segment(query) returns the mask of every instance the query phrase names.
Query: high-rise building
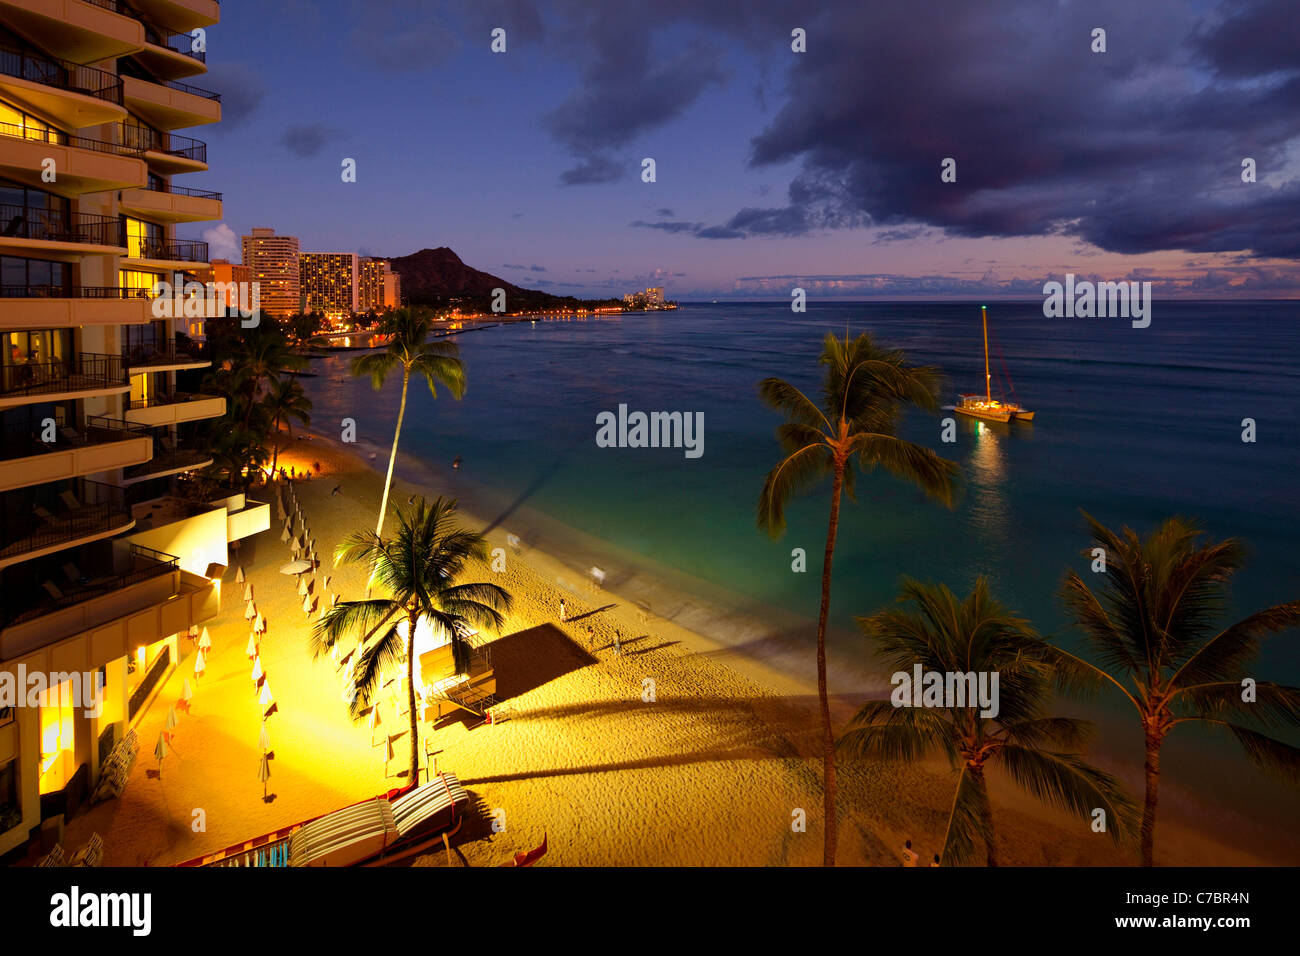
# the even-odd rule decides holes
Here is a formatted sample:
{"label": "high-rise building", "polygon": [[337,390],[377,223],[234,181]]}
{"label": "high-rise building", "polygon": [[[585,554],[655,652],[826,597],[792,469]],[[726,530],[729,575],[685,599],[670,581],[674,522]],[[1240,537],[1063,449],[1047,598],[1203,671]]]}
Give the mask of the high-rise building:
{"label": "high-rise building", "polygon": [[653,305],[662,305],[664,302],[664,289],[661,287],[648,287],[645,291],[645,297],[648,304]]}
{"label": "high-rise building", "polygon": [[[251,268],[245,265],[232,263],[224,259],[213,259],[210,264],[211,268],[209,272],[200,274],[199,278],[203,283],[211,282],[222,292],[217,301],[226,306],[238,308],[241,304],[241,290],[253,281]],[[242,304],[248,304],[248,299],[244,296]]]}
{"label": "high-rise building", "polygon": [[277,236],[272,228],[253,228],[250,235],[241,236],[242,262],[251,269],[253,281],[259,283],[261,308],[264,313],[279,316],[295,315],[303,308],[300,280],[300,249],[298,237]]}
{"label": "high-rise building", "polygon": [[18,701],[0,700],[0,856],[24,844],[33,831],[57,835],[58,822],[112,778],[113,755],[175,667],[192,666],[193,646],[179,638],[219,612],[219,573],[232,540],[267,527],[269,509],[231,491],[212,502],[176,487],[213,460],[209,448],[192,440],[200,422],[223,415],[226,399],[203,393],[198,383],[211,361],[200,343],[204,319],[175,316],[175,300],[149,294],[161,282],[183,282],[207,265],[207,243],[176,237],[177,225],[222,218],[221,194],[180,185],[175,176],[207,169],[205,144],[174,130],[220,121],[220,97],[183,81],[207,69],[191,32],[219,21],[217,0],[118,3],[110,0],[0,0],[0,538],[0,681],[21,689]]}
{"label": "high-rise building", "polygon": [[299,279],[304,311],[321,313],[331,320],[349,317],[358,310],[359,286],[358,255],[351,253],[302,253],[299,258]]}
{"label": "high-rise building", "polygon": [[382,311],[400,306],[400,275],[392,271],[391,262],[384,259],[365,257],[361,261],[359,300],[359,310],[363,312]]}

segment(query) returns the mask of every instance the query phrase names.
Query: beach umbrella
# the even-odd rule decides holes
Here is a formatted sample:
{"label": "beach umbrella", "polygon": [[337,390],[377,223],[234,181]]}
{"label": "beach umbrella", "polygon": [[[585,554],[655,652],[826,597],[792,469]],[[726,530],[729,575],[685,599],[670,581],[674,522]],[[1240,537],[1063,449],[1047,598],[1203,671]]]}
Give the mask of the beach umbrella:
{"label": "beach umbrella", "polygon": [[298,592],[299,596],[306,596],[308,592],[305,576],[300,576],[298,580]]}
{"label": "beach umbrella", "polygon": [[322,579],[322,588],[328,588],[330,583],[330,575],[324,575]]}
{"label": "beach umbrella", "polygon": [[212,644],[208,629],[204,627],[198,641],[198,645],[199,649],[205,652],[211,648]]}
{"label": "beach umbrella", "polygon": [[178,723],[178,719],[174,706],[170,706],[165,722],[165,726],[168,731],[174,730]]}
{"label": "beach umbrella", "polygon": [[154,754],[159,764],[159,773],[160,775],[161,763],[170,752],[166,742],[164,734],[160,733],[155,749]]}
{"label": "beach umbrella", "polygon": [[251,679],[255,684],[263,678],[264,674],[260,660],[260,654],[254,658],[251,675]]}
{"label": "beach umbrella", "polygon": [[243,599],[246,601],[251,601],[253,597],[253,591],[251,583],[247,583],[244,588],[243,595]]}
{"label": "beach umbrella", "polygon": [[274,699],[269,689],[269,683],[264,682],[259,697],[259,702],[264,710],[268,709],[274,703]]}
{"label": "beach umbrella", "polygon": [[197,625],[191,625],[188,630],[188,635],[191,639],[197,637],[199,632]]}
{"label": "beach umbrella", "polygon": [[279,569],[280,573],[288,575],[296,575],[304,572],[310,570],[310,562],[299,560],[295,560],[284,565]]}
{"label": "beach umbrella", "polygon": [[194,670],[196,677],[201,676],[205,669],[205,656],[204,652],[200,651],[196,654]]}
{"label": "beach umbrella", "polygon": [[379,701],[375,701],[368,716],[368,728],[371,733],[371,739],[373,744],[373,732],[377,727],[381,726],[380,706]]}
{"label": "beach umbrella", "polygon": [[257,656],[258,656],[258,651],[255,633],[250,633],[249,641],[246,647],[246,655],[251,660]]}
{"label": "beach umbrella", "polygon": [[245,583],[245,573],[242,564],[237,566],[236,583]]}
{"label": "beach umbrella", "polygon": [[280,538],[281,542],[287,542],[290,537],[289,526],[287,522],[283,530]]}
{"label": "beach umbrella", "polygon": [[271,747],[268,727],[264,719],[262,723],[259,739],[259,743],[261,748],[264,753],[269,752]]}
{"label": "beach umbrella", "polygon": [[247,620],[252,620],[256,615],[256,609],[252,600],[249,600],[246,605],[245,613],[244,615]]}
{"label": "beach umbrella", "polygon": [[254,624],[254,631],[259,634],[264,634],[266,630],[266,624],[263,615],[259,613]]}
{"label": "beach umbrella", "polygon": [[312,604],[310,596],[304,596],[303,607],[304,612],[310,614],[312,608]]}
{"label": "beach umbrella", "polygon": [[193,694],[190,682],[188,678],[185,678],[183,682],[183,687],[181,699],[187,702],[193,699]]}
{"label": "beach umbrella", "polygon": [[339,644],[336,641],[331,648],[331,656],[333,663],[337,666],[339,662],[340,652]]}
{"label": "beach umbrella", "polygon": [[259,779],[264,785],[264,800],[267,794],[267,783],[271,774],[268,756],[264,752],[260,760],[259,772]]}

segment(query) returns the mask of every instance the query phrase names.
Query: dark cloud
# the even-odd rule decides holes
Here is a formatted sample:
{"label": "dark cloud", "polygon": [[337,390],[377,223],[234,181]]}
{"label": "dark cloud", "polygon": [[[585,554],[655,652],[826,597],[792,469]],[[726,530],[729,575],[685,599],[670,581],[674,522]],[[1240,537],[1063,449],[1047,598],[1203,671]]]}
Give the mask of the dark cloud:
{"label": "dark cloud", "polygon": [[340,136],[340,131],[323,124],[315,123],[311,124],[296,125],[286,128],[279,142],[297,156],[305,158],[317,155],[330,142]]}
{"label": "dark cloud", "polygon": [[657,215],[663,218],[673,218],[674,214],[673,209],[665,207],[657,210]]}
{"label": "dark cloud", "polygon": [[266,85],[257,72],[249,65],[241,62],[214,62],[203,78],[204,87],[221,94],[222,121],[216,129],[225,130],[239,126],[256,110],[266,95]]}
{"label": "dark cloud", "polygon": [[529,267],[531,272],[546,272],[547,268],[546,267],[534,264]]}
{"label": "dark cloud", "polygon": [[502,264],[502,268],[514,270],[522,270],[526,269],[526,266],[519,264],[514,264],[506,263]]}
{"label": "dark cloud", "polygon": [[696,234],[703,227],[701,223],[674,220],[653,222],[642,220],[635,220],[630,223],[631,227],[654,229],[670,233],[687,233]]}
{"label": "dark cloud", "polygon": [[560,180],[563,185],[582,185],[614,182],[622,178],[625,172],[623,165],[604,157],[595,156],[587,159],[561,174]]}

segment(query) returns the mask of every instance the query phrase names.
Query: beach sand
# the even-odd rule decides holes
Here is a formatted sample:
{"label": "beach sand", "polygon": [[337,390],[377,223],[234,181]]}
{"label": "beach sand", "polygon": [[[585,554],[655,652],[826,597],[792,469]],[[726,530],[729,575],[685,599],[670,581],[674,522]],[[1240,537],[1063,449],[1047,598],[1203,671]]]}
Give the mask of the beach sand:
{"label": "beach sand", "polygon": [[[498,582],[515,596],[507,625],[491,644],[501,707],[492,726],[467,713],[420,727],[421,766],[427,744],[440,771],[453,771],[471,794],[472,812],[454,842],[451,865],[496,865],[548,838],[549,851],[539,865],[817,865],[822,861],[821,767],[815,694],[778,667],[647,613],[614,592],[578,584],[583,576],[525,543],[518,555],[506,546],[504,529],[491,530],[488,547],[506,549],[506,571],[471,566],[470,579]],[[307,644],[309,625],[294,579],[277,570],[291,557],[279,538],[283,515],[276,513],[271,528],[235,549],[223,585],[222,613],[207,625],[214,645],[203,677],[194,679],[194,642],[182,638],[182,658],[139,725],[140,751],[124,793],[69,821],[65,843],[74,849],[96,831],[105,839],[104,865],[166,865],[182,861],[403,785],[409,762],[408,722],[381,696],[379,727],[351,721],[343,697],[342,675],[328,658],[312,661]],[[941,848],[955,778],[945,765],[885,766],[841,762],[839,863],[897,866],[903,840],[911,839],[924,864]],[[318,438],[287,441],[280,463],[299,469],[318,462],[323,473],[294,485],[323,566],[315,578],[314,601],[362,596],[365,576],[358,567],[332,568],[333,547],[347,534],[374,526],[384,475],[343,447]],[[1133,863],[1135,857],[1079,821],[1038,805],[995,778],[993,798],[1000,861],[1005,865],[1097,865]],[[249,635],[236,569],[242,566],[268,625],[260,660],[278,708],[267,720],[273,755],[266,800],[259,777],[261,713],[245,650]],[[1244,864],[1264,862],[1162,818],[1160,862],[1171,864]],[[159,765],[152,755],[170,705],[179,699],[185,677],[195,687],[192,708],[180,713],[170,755]],[[392,503],[439,492],[395,482]],[[417,859],[416,865],[447,865],[442,851]],[[480,516],[461,513],[466,527],[486,528]],[[615,657],[611,640],[619,630],[624,653]],[[567,601],[569,621],[558,621],[559,599]]]}

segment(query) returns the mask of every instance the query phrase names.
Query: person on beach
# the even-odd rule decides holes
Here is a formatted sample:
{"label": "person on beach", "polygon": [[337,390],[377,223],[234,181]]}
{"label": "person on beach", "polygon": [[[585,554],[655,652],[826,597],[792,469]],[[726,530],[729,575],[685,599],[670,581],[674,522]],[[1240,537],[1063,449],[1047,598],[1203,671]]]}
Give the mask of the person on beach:
{"label": "person on beach", "polygon": [[616,657],[621,657],[621,632],[616,628],[614,632],[613,646]]}
{"label": "person on beach", "polygon": [[564,599],[562,598],[559,603],[559,620],[563,622],[567,621],[567,608]]}
{"label": "person on beach", "polygon": [[341,485],[336,485],[331,492],[331,496],[336,496],[341,495]]}
{"label": "person on beach", "polygon": [[587,628],[588,640],[589,645],[594,651],[595,647],[595,640],[594,627],[589,625]]}
{"label": "person on beach", "polygon": [[919,855],[912,850],[912,845],[910,840],[906,840],[905,845],[902,851],[903,867],[916,867],[919,861]]}
{"label": "person on beach", "polygon": [[937,853],[933,856],[933,860],[930,866],[933,867],[940,867],[940,857]]}

